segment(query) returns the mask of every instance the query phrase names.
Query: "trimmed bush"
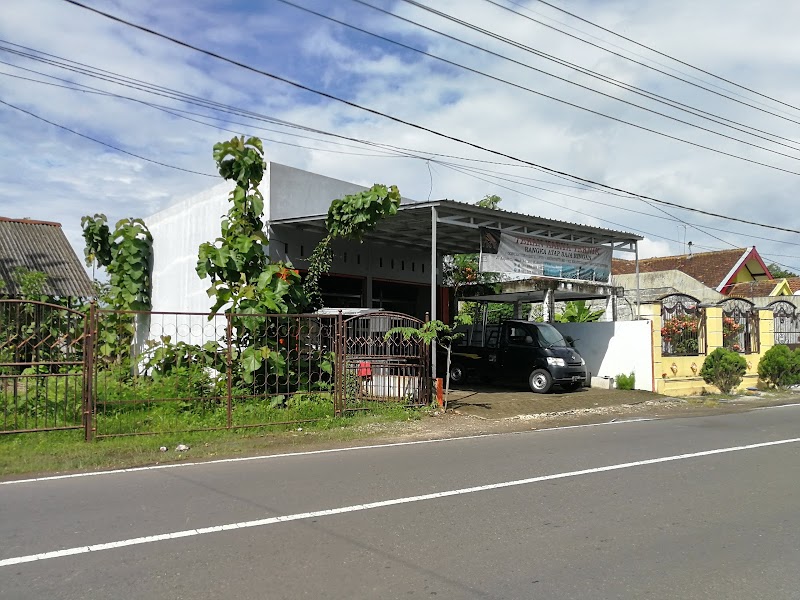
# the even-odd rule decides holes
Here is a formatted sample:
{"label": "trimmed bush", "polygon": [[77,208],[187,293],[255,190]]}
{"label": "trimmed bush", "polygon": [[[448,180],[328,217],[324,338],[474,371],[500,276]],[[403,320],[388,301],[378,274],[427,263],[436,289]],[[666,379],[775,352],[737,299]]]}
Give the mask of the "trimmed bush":
{"label": "trimmed bush", "polygon": [[800,382],[800,354],[793,352],[785,345],[776,345],[769,349],[760,360],[758,367],[758,374],[760,379],[772,386],[779,387],[785,387]]}
{"label": "trimmed bush", "polygon": [[729,393],[740,384],[747,367],[746,361],[743,356],[735,352],[722,348],[717,348],[707,356],[703,364],[699,373],[706,383],[712,384],[719,388],[721,392],[725,394]]}
{"label": "trimmed bush", "polygon": [[635,374],[636,373],[632,372],[628,375],[622,374],[622,373],[616,376],[615,381],[616,388],[622,390],[631,390],[635,389]]}

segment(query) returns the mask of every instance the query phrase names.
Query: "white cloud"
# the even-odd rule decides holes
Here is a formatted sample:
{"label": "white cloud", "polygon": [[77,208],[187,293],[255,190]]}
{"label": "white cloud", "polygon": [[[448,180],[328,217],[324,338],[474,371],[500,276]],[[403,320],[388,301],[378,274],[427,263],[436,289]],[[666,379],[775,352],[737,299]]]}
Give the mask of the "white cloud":
{"label": "white cloud", "polygon": [[[695,208],[800,229],[800,214],[793,210],[798,178],[669,140],[428,59],[277,4],[234,10],[209,2],[187,4],[157,2],[117,3],[97,1],[94,5],[262,68],[462,139],[561,170]],[[0,22],[0,38],[209,99],[345,135],[417,149],[424,158],[436,152],[502,162],[513,162],[313,95],[198,54],[65,4],[43,0],[6,0]],[[113,220],[127,216],[146,216],[172,201],[216,184],[213,179],[160,167],[111,150],[0,106],[0,153],[9,158],[0,167],[2,214],[60,221],[80,253],[79,216],[103,211]],[[790,103],[800,106],[800,86],[793,74],[800,43],[793,26],[800,18],[800,4],[783,0],[759,3],[619,0],[613,3],[573,2],[568,9],[628,36]],[[444,197],[472,201],[492,192],[504,197],[503,207],[548,217],[648,234],[640,249],[643,256],[682,251],[685,231],[658,209],[633,200],[532,181],[523,177],[566,183],[530,168],[458,162],[465,167],[493,168],[508,182],[485,173],[466,175],[439,164],[406,158],[371,158],[343,153],[373,151],[342,148],[339,154],[265,143],[270,159],[366,185],[379,181],[398,184],[404,196],[423,200]],[[0,98],[85,134],[155,160],[212,174],[211,145],[231,134],[123,100],[88,95],[0,76]],[[800,161],[774,155],[652,115],[541,75],[356,5],[316,3],[319,11],[335,10],[336,17],[544,93],[714,148],[800,172]],[[749,108],[635,65],[482,2],[443,0],[431,4],[440,10],[568,60],[719,115],[795,140],[800,125]],[[698,249],[727,246],[713,235],[738,246],[756,245],[768,259],[800,266],[800,252],[780,241],[795,241],[792,235],[661,207],[693,223],[722,229],[705,233],[687,226],[685,236]],[[407,17],[569,79],[699,124],[702,120],[629,94],[401,3],[384,5]],[[203,109],[92,79],[0,52],[3,60],[123,94],[204,113]],[[726,92],[800,122],[800,112],[716,81]],[[530,16],[563,27],[551,18],[587,32],[590,26],[532,2]],[[668,60],[593,29],[591,34],[667,64]],[[252,130],[267,138],[332,149],[337,146]],[[673,62],[679,76],[709,78]],[[573,198],[525,185],[539,186],[577,196]],[[1,72],[31,76],[1,64]]]}

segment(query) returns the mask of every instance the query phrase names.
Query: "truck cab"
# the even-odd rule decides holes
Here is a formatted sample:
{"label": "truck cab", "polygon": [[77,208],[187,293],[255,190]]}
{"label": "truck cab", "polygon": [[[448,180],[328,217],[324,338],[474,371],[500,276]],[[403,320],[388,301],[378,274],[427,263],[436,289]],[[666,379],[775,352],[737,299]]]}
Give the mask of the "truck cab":
{"label": "truck cab", "polygon": [[[532,391],[538,393],[548,393],[555,384],[571,392],[587,384],[590,376],[584,360],[577,351],[569,345],[559,331],[549,324],[522,320],[508,320],[496,325],[462,327],[457,330],[464,335],[453,344],[450,371],[451,383],[460,384],[471,378],[512,382],[526,382]],[[437,363],[445,366],[440,359]]]}

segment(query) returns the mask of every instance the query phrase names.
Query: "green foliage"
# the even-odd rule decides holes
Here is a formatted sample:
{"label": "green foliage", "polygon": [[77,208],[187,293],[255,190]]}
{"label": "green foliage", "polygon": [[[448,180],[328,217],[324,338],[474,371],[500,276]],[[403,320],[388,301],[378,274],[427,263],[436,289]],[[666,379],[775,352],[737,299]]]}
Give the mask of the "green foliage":
{"label": "green foliage", "polygon": [[[478,254],[470,253],[468,254],[458,254],[446,257],[443,263],[442,278],[444,285],[453,288],[456,302],[460,299],[464,286],[489,286],[499,281],[499,273],[485,273],[480,271]],[[474,204],[483,208],[498,209],[502,198],[496,195],[488,195]]]}
{"label": "green foliage", "polygon": [[[221,223],[221,234],[214,241],[200,244],[196,272],[200,278],[210,278],[209,296],[215,299],[212,314],[226,306],[226,312],[231,314],[236,380],[248,384],[264,384],[264,380],[257,377],[257,371],[279,377],[287,374],[285,349],[281,349],[267,319],[250,315],[301,313],[307,305],[299,273],[288,264],[271,261],[267,253],[267,240],[263,220],[264,200],[258,188],[263,176],[265,166],[261,140],[255,137],[246,139],[242,136],[214,145],[213,154],[221,177],[235,182],[235,188],[229,195],[230,208]],[[184,352],[190,349],[174,347],[170,352]]]}
{"label": "green foliage", "polygon": [[258,138],[252,137],[246,140],[243,136],[215,144],[213,155],[221,176],[227,180],[235,180],[236,186],[229,196],[230,208],[221,223],[221,235],[213,242],[202,243],[199,249],[196,270],[200,278],[210,278],[209,296],[215,298],[212,313],[227,305],[227,312],[237,313],[268,314],[301,312],[306,303],[297,271],[282,263],[271,263],[266,251],[267,241],[262,218],[265,201],[258,188],[264,173],[263,145]]}
{"label": "green foliage", "polygon": [[304,286],[304,291],[312,309],[322,308],[322,301],[319,285],[321,276],[329,271],[332,263],[333,255],[332,243],[334,239],[346,239],[356,241],[362,241],[365,234],[374,229],[383,218],[397,214],[401,201],[401,196],[397,186],[387,186],[375,183],[370,189],[332,201],[326,219],[326,227],[328,234],[318,243],[309,259],[309,264]]}
{"label": "green foliage", "polygon": [[766,351],[760,360],[758,366],[758,374],[761,380],[772,386],[779,387],[786,387],[800,382],[800,352],[797,351],[793,352],[785,345],[776,345]]}
{"label": "green foliage", "polygon": [[579,322],[595,322],[604,314],[605,310],[591,310],[586,304],[585,300],[571,301],[567,302],[563,312],[554,315],[554,321],[562,323]]}
{"label": "green foliage", "polygon": [[767,267],[769,271],[775,279],[790,278],[796,277],[799,275],[791,271],[785,269],[774,263],[770,263]]}
{"label": "green foliage", "polygon": [[[107,307],[116,311],[150,311],[151,305],[152,235],[142,219],[128,218],[119,220],[111,232],[105,215],[97,214],[92,217],[86,215],[80,220],[86,245],[84,251],[88,265],[95,261],[107,271],[109,280],[103,300]],[[133,315],[116,312],[105,316],[101,327],[98,332],[98,355],[105,363],[124,364],[130,357],[130,350],[135,330]]]}
{"label": "green foliage", "polygon": [[740,384],[747,367],[746,360],[739,353],[723,348],[717,348],[707,356],[700,370],[700,375],[706,383],[712,384],[719,388],[721,392],[725,394],[729,393]]}
{"label": "green foliage", "polygon": [[484,198],[474,203],[478,206],[482,208],[497,209],[499,208],[499,204],[502,200],[501,196],[487,194]]}
{"label": "green foliage", "polygon": [[[23,266],[16,266],[12,272],[13,281],[18,291],[18,296],[25,300],[44,301],[51,300],[43,293],[45,284],[47,283],[48,275],[43,272],[35,270],[31,270]],[[6,282],[0,280],[0,289],[5,288]]]}
{"label": "green foliage", "polygon": [[616,388],[622,390],[635,390],[635,374],[636,373],[632,372],[628,375],[624,374],[618,374],[615,379]]}
{"label": "green foliage", "polygon": [[699,350],[699,339],[698,334],[700,327],[700,317],[695,314],[680,314],[666,320],[661,330],[662,341],[669,345],[669,355],[697,355]]}

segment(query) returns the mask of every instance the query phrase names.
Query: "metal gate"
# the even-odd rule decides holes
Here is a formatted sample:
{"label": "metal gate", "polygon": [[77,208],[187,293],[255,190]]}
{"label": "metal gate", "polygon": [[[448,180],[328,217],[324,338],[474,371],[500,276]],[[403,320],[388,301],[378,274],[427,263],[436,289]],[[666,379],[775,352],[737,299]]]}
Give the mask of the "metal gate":
{"label": "metal gate", "polygon": [[797,314],[797,307],[792,303],[784,300],[781,300],[770,303],[767,307],[773,311],[774,327],[774,344],[786,345],[793,350],[800,347],[800,315]]}
{"label": "metal gate", "polygon": [[87,316],[81,312],[51,303],[10,299],[0,301],[0,407],[2,422],[0,433],[13,433],[75,429],[85,428],[89,420],[90,377],[85,376],[89,369],[89,330]]}
{"label": "metal gate", "polygon": [[430,401],[431,391],[430,359],[428,346],[417,337],[404,335],[401,330],[419,329],[424,322],[408,315],[388,312],[375,312],[346,319],[343,323],[343,355],[342,366],[344,373],[342,394],[344,410],[367,410],[371,402],[401,402],[405,405],[425,405]]}

